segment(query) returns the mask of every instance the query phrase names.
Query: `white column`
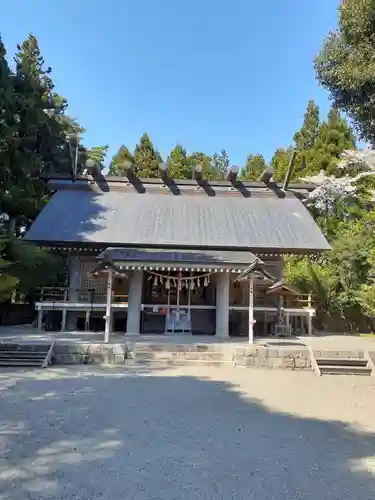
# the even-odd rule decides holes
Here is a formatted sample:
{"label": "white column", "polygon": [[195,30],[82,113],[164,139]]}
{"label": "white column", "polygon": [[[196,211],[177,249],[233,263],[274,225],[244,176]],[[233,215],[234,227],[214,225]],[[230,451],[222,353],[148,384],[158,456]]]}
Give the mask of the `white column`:
{"label": "white column", "polygon": [[230,273],[226,272],[216,273],[216,336],[219,338],[229,338],[229,307],[230,285]]}
{"label": "white column", "polygon": [[[79,290],[81,282],[80,269],[80,259],[77,257],[71,257],[69,264],[69,291],[68,298],[69,302],[79,302]],[[67,315],[67,330],[76,330],[77,313],[68,310]]]}
{"label": "white column", "polygon": [[143,276],[143,270],[133,271],[129,278],[129,288],[128,303],[127,326],[126,333],[129,335],[136,335],[140,334],[140,323],[142,300]]}
{"label": "white column", "polygon": [[254,278],[252,275],[249,280],[249,326],[248,324],[249,332],[249,343],[252,344],[254,339],[254,326],[255,322],[254,317]]}
{"label": "white column", "polygon": [[113,274],[113,270],[109,268],[108,272],[107,285],[107,299],[106,304],[105,327],[105,342],[108,343],[109,341],[109,336],[111,332],[112,328],[112,294]]}

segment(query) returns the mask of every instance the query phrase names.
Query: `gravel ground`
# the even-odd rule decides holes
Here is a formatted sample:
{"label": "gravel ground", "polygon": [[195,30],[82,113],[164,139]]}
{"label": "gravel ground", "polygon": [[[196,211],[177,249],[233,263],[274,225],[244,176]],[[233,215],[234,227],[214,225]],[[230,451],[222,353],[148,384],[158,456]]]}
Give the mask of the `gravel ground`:
{"label": "gravel ground", "polygon": [[362,377],[317,377],[313,374],[228,368],[189,367],[151,370],[83,367],[61,368],[47,370],[0,372],[0,500],[50,499],[89,500],[165,500],[236,499],[373,500],[375,496],[375,379]]}

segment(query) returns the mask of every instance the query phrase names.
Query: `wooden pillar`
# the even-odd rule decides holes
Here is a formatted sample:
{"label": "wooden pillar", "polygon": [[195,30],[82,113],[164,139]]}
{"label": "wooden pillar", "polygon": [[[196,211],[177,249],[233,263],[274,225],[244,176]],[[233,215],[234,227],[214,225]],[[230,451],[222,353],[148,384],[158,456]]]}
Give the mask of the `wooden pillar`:
{"label": "wooden pillar", "polygon": [[254,277],[250,275],[249,284],[249,322],[248,326],[249,332],[249,343],[252,344],[254,340],[254,326],[255,322],[254,317]]}
{"label": "wooden pillar", "polygon": [[312,335],[312,314],[309,310],[309,313],[307,319],[307,323],[308,335]]}
{"label": "wooden pillar", "polygon": [[143,270],[138,270],[131,273],[129,280],[129,294],[128,301],[127,324],[126,331],[127,335],[140,335],[141,319],[142,298],[143,286]]}
{"label": "wooden pillar", "polygon": [[43,313],[43,309],[41,308],[39,308],[38,311],[37,322],[37,326],[38,330],[41,330],[42,328]]}
{"label": "wooden pillar", "polygon": [[87,309],[85,315],[85,332],[91,331],[90,330],[90,319],[91,313],[90,309]]}
{"label": "wooden pillar", "polygon": [[230,289],[230,277],[229,273],[225,272],[221,272],[216,274],[216,337],[224,339],[229,338],[229,311]]}
{"label": "wooden pillar", "polygon": [[290,331],[290,319],[289,312],[286,312],[285,315],[285,320],[286,334],[289,335]]}
{"label": "wooden pillar", "polygon": [[62,332],[64,332],[66,329],[67,311],[68,310],[64,307],[62,311],[61,331]]}
{"label": "wooden pillar", "polygon": [[[69,264],[69,281],[68,302],[79,302],[79,289],[81,285],[81,261],[79,257],[71,257]],[[68,310],[67,313],[67,329],[73,331],[77,329],[77,319],[78,313],[74,310]]]}
{"label": "wooden pillar", "polygon": [[113,270],[109,268],[108,272],[107,283],[107,299],[106,304],[105,327],[105,342],[108,343],[109,341],[109,336],[111,332],[112,322],[112,296],[113,274]]}

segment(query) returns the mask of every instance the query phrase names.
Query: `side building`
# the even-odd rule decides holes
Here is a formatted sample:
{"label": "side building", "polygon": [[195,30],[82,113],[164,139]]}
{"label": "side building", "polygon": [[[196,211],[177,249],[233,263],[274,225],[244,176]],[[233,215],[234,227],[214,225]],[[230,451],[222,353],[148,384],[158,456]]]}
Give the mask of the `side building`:
{"label": "side building", "polygon": [[195,334],[215,334],[222,339],[232,335],[265,335],[274,333],[283,325],[289,328],[291,324],[311,334],[311,321],[314,311],[310,298],[301,303],[298,292],[290,288],[283,280],[283,259],[285,255],[315,254],[330,249],[329,245],[301,200],[312,186],[292,185],[286,189],[274,182],[241,182],[237,180],[213,182],[203,180],[141,179],[133,176],[112,178],[99,175],[48,179],[54,194],[26,235],[27,240],[63,253],[68,261],[68,279],[65,287],[43,290],[40,301],[36,303],[40,328],[51,313],[59,318],[59,326],[63,331],[88,330],[104,331],[106,341],[112,332],[124,332],[128,335],[181,332]]}

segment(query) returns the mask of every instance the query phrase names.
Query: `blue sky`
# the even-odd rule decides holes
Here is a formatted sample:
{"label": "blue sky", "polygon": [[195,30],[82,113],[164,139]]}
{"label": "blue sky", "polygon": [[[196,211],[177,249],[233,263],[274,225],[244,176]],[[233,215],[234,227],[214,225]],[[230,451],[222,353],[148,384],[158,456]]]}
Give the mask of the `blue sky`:
{"label": "blue sky", "polygon": [[208,155],[225,148],[229,153],[232,164],[244,165],[247,154],[260,152],[269,160],[276,147],[287,146],[301,124],[307,101],[314,98],[325,115],[329,106],[328,96],[315,80],[312,61],[328,31],[336,26],[338,0],[332,0],[106,0],[0,0],[1,33],[9,55],[13,54],[17,45],[31,32],[38,38],[45,61],[50,66],[57,91],[68,99],[70,112],[87,130],[84,141],[87,146],[109,144],[111,156],[123,142],[132,150],[143,132],[147,132],[164,157],[178,141],[190,151],[205,151]]}

